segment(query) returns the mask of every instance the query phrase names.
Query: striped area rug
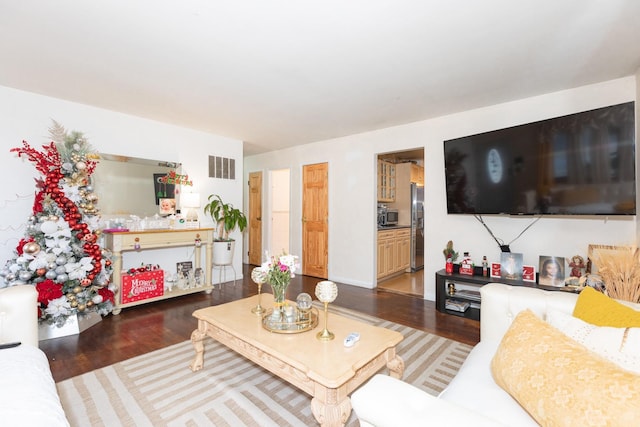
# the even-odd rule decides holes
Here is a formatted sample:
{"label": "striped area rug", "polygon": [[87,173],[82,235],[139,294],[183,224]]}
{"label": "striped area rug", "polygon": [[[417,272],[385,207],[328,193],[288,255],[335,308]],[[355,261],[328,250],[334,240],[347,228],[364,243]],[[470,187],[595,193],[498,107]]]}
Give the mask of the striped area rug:
{"label": "striped area rug", "polygon": [[[204,426],[312,426],[317,425],[310,408],[311,397],[211,339],[206,339],[204,369],[194,373],[188,367],[194,355],[192,343],[187,341],[69,379],[57,384],[63,406],[72,426]],[[435,396],[449,383],[471,350],[471,346],[360,313],[333,306],[332,311],[370,324],[395,330],[403,334],[405,338],[396,349],[405,362],[404,380]],[[346,426],[355,427],[359,425],[356,415],[352,412]]]}

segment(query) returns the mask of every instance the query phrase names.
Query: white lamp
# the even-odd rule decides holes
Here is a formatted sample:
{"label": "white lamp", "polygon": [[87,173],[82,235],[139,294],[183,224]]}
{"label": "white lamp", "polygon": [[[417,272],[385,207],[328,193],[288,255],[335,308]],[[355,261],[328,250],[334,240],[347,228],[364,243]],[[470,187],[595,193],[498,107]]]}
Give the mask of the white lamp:
{"label": "white lamp", "polygon": [[198,228],[198,215],[197,210],[200,206],[200,193],[182,193],[180,199],[181,207],[185,210],[186,208],[186,224],[187,228]]}

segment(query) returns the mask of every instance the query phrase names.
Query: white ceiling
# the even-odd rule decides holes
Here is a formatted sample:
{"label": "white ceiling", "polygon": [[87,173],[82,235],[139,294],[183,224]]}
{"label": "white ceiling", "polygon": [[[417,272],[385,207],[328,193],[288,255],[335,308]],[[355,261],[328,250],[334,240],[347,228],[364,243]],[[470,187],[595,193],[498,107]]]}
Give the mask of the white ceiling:
{"label": "white ceiling", "polygon": [[0,85],[20,89],[245,140],[245,155],[403,124],[488,105],[631,75],[640,70],[640,0],[379,0],[90,0],[0,0]]}

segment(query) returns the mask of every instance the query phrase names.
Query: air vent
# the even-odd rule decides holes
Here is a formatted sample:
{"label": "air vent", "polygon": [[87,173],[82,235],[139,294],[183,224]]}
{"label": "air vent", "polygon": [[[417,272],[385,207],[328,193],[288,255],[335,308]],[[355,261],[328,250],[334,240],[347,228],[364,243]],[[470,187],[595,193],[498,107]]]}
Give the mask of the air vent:
{"label": "air vent", "polygon": [[209,177],[213,178],[226,179],[230,179],[235,180],[235,159],[227,158],[216,156],[209,156]]}

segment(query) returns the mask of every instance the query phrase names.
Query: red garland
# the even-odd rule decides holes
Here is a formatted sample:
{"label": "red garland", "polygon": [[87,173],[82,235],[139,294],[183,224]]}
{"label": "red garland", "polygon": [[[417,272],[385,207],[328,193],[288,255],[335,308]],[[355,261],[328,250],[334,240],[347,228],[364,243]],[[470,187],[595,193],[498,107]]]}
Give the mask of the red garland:
{"label": "red garland", "polygon": [[[36,168],[45,178],[44,182],[39,181],[37,186],[42,189],[35,195],[33,210],[34,215],[42,212],[45,195],[49,195],[56,203],[62,211],[65,219],[73,230],[78,232],[76,236],[80,240],[87,232],[89,226],[81,221],[82,217],[74,203],[68,199],[58,184],[65,176],[60,172],[61,164],[59,153],[54,142],[43,146],[45,152],[40,152],[31,147],[27,142],[23,140],[23,147],[13,148],[9,152],[17,152],[19,157],[25,156],[35,164]],[[94,259],[92,272],[87,277],[93,280],[100,272],[102,268],[100,261],[102,256],[98,245],[85,244],[84,248],[86,255]],[[87,160],[88,175],[92,173],[98,162],[91,160]],[[21,255],[23,245],[19,245]]]}

